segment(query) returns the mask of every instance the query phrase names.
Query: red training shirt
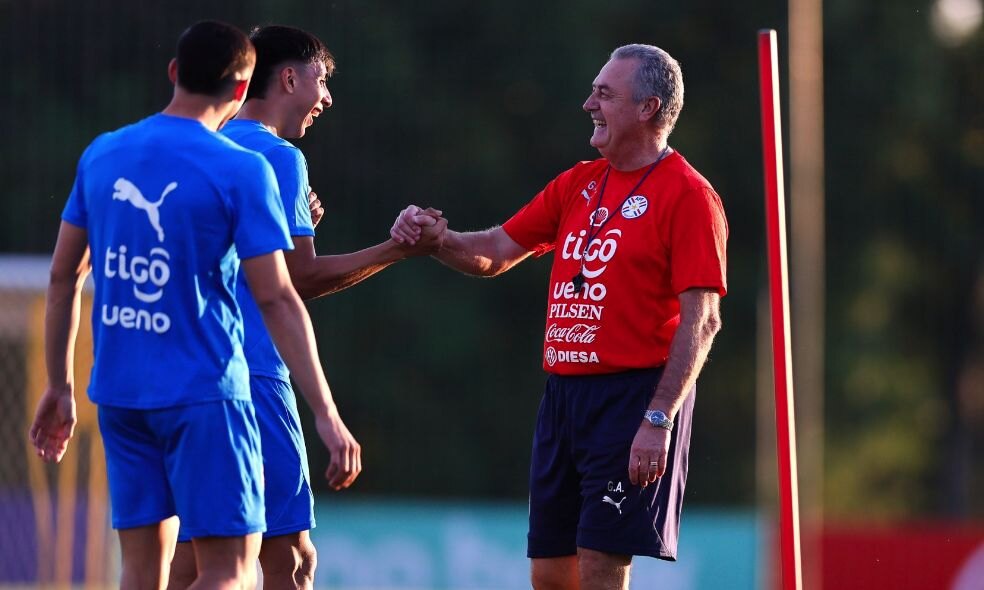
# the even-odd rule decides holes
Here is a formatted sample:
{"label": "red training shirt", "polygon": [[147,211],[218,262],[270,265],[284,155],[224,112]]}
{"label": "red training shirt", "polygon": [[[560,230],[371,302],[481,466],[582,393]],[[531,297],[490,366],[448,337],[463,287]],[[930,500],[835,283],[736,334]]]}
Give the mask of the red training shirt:
{"label": "red training shirt", "polygon": [[[722,297],[726,292],[726,243],[728,228],[721,200],[709,183],[675,151],[662,160],[636,190],[632,190],[643,177],[649,166],[628,173],[610,169],[603,195],[599,195],[608,165],[607,159],[579,163],[553,180],[530,202],[502,226],[515,242],[539,256],[555,250],[549,286],[544,348],[544,371],[562,375],[600,374],[660,366],[668,359],[670,342],[680,321],[678,294],[693,288],[715,288]],[[577,290],[572,279],[583,268],[585,283]]]}

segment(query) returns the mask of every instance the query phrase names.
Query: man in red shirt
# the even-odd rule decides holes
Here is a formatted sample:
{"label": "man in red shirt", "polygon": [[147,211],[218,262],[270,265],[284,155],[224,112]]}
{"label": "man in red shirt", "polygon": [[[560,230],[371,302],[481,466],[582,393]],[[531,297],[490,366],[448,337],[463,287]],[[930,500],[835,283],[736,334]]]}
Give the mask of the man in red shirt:
{"label": "man in red shirt", "polygon": [[[532,560],[532,582],[535,589],[626,589],[633,554],[675,561],[680,516],[687,471],[691,419],[697,378],[720,326],[719,303],[726,290],[726,251],[727,225],[721,201],[709,183],[666,143],[683,104],[683,81],[678,63],[662,49],[647,45],[628,45],[615,50],[592,84],[592,92],[583,106],[595,126],[590,142],[604,157],[565,170],[502,226],[479,232],[448,232],[437,260],[464,273],[495,277],[529,256],[555,252],[549,287],[543,359],[548,378],[537,421],[531,462],[528,555]],[[422,226],[434,223],[432,212],[410,206],[401,213],[391,231],[394,240],[414,243]]]}

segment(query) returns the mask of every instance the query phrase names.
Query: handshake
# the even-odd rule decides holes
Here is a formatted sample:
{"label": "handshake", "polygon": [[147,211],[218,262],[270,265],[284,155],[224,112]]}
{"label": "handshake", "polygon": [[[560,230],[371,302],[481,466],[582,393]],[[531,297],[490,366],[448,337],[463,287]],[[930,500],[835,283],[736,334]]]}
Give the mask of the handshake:
{"label": "handshake", "polygon": [[422,209],[414,205],[410,205],[399,214],[390,230],[391,239],[402,246],[407,253],[413,255],[426,255],[433,254],[439,251],[443,245],[446,236],[447,226],[447,220],[442,217],[442,211],[432,208]]}
{"label": "handshake", "polygon": [[[414,205],[410,205],[399,214],[390,230],[390,237],[407,256],[431,255],[439,251],[443,245],[446,236],[447,220],[442,217],[442,211],[432,208],[423,209]],[[309,189],[308,200],[312,221],[312,225],[316,227],[321,220],[325,212],[321,202],[316,193]]]}

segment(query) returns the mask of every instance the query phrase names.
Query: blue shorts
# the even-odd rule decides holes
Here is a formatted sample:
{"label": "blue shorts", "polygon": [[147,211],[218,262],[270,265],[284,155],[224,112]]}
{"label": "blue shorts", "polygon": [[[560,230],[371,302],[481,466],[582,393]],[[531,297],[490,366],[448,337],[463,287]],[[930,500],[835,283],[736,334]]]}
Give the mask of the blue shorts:
{"label": "blue shorts", "polygon": [[265,530],[262,462],[259,431],[251,402],[239,400],[221,400],[154,410],[138,410],[102,405],[98,406],[98,419],[105,450],[114,529],[126,529],[154,524],[177,514],[189,537],[240,536]]}
{"label": "blue shorts", "polygon": [[[262,443],[262,456],[265,481],[266,530],[264,538],[310,530],[315,526],[313,493],[311,488],[307,455],[296,404],[295,396],[290,384],[279,379],[260,376],[250,376],[250,389]],[[182,521],[178,539],[182,542],[191,540]]]}
{"label": "blue shorts", "polygon": [[676,559],[680,517],[687,473],[691,423],[695,394],[692,390],[676,416],[668,456],[668,465],[664,476],[644,489],[629,482],[628,467],[631,445],[662,374],[662,368],[603,375],[579,376],[550,376],[547,381],[534,435],[530,480],[530,509],[528,543],[528,558],[546,558],[576,555],[578,547],[614,554],[649,556],[672,561]]}

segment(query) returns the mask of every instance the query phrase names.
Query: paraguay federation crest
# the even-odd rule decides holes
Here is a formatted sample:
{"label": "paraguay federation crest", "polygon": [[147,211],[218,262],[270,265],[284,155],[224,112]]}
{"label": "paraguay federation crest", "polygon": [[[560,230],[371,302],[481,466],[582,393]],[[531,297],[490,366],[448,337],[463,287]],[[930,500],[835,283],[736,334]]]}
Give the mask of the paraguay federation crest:
{"label": "paraguay federation crest", "polygon": [[622,216],[627,219],[634,219],[643,215],[646,211],[648,207],[648,200],[643,195],[635,195],[628,198],[623,205],[621,209]]}

